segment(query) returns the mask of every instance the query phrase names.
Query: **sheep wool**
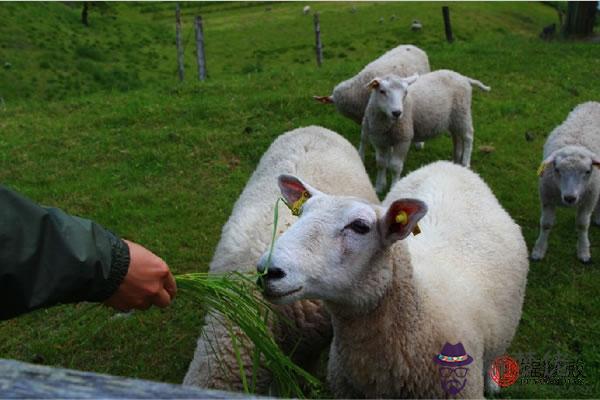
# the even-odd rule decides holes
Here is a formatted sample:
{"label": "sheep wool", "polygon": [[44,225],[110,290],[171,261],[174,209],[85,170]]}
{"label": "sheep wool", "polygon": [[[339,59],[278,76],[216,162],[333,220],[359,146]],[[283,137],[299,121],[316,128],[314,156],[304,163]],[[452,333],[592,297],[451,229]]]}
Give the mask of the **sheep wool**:
{"label": "sheep wool", "polygon": [[[347,140],[330,130],[315,125],[290,131],[278,137],[262,157],[257,167],[234,206],[232,213],[224,227],[209,269],[211,273],[219,274],[231,271],[248,272],[254,271],[259,257],[270,245],[273,226],[273,208],[280,195],[276,178],[283,173],[297,174],[316,183],[332,194],[343,195],[353,194],[373,203],[378,201],[365,170],[355,149]],[[209,314],[207,318],[204,335],[199,336],[196,350],[183,383],[216,389],[243,390],[242,381],[229,334],[218,315]],[[329,343],[331,338],[331,326],[329,316],[319,301],[306,300],[278,308],[285,317],[295,322],[297,331],[280,326],[273,326],[274,335],[284,350],[291,351],[297,344],[294,361],[305,367],[309,365]],[[242,345],[242,360],[246,372],[252,371],[252,343],[236,326],[234,331]],[[284,206],[280,206],[278,229],[282,233],[297,219]],[[262,368],[257,379],[258,392],[266,393],[270,382],[270,374]],[[215,355],[215,348],[221,354]]]}
{"label": "sheep wool", "polygon": [[577,257],[582,263],[589,263],[591,259],[588,231],[591,219],[595,224],[600,225],[600,171],[595,167],[600,167],[600,102],[587,102],[577,106],[568,116],[566,120],[552,131],[544,145],[543,160],[538,170],[540,202],[542,210],[540,222],[540,233],[532,251],[531,257],[534,261],[544,259],[548,246],[548,238],[555,220],[555,211],[557,206],[577,207],[576,225],[578,230]]}
{"label": "sheep wool", "polygon": [[[485,386],[492,392],[498,389],[492,380],[484,378],[491,362],[506,351],[516,331],[521,315],[528,270],[527,249],[520,228],[498,202],[490,189],[478,175],[468,169],[446,161],[440,161],[421,168],[399,181],[392,189],[381,206],[346,197],[325,195],[306,183],[311,195],[298,221],[276,241],[264,291],[266,298],[279,305],[307,298],[321,299],[331,314],[333,335],[328,367],[328,381],[334,396],[341,398],[482,398]],[[444,353],[448,356],[460,356],[468,371],[463,386],[454,394],[442,382],[441,362],[445,348],[461,349],[462,354]],[[294,182],[293,177],[280,177],[280,182]],[[257,268],[263,268],[264,254]],[[418,221],[421,233],[414,230]]]}
{"label": "sheep wool", "polygon": [[422,74],[429,72],[430,68],[428,57],[426,53],[418,47],[411,45],[402,45],[390,50],[364,67],[358,74],[353,77],[338,84],[333,90],[331,96],[319,97],[315,97],[319,100],[325,102],[333,102],[337,110],[343,115],[355,121],[356,123],[361,124],[366,106],[369,99],[369,91],[367,85],[374,77],[392,73],[401,76],[408,76],[415,73]]}

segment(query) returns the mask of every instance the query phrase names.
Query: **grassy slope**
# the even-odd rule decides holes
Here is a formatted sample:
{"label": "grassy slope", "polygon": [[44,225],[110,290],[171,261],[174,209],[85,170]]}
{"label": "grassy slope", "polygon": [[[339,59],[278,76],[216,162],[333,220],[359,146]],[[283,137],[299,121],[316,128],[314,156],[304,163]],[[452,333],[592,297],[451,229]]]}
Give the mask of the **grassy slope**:
{"label": "grassy slope", "polygon": [[[539,214],[536,171],[546,134],[579,102],[600,98],[597,76],[600,60],[598,45],[538,41],[537,32],[556,19],[554,10],[536,3],[450,4],[456,43],[445,44],[439,3],[357,3],[354,15],[350,3],[311,4],[320,13],[326,64],[319,70],[314,65],[312,19],[301,14],[302,4],[184,4],[187,80],[183,85],[176,82],[173,15],[173,3],[113,4],[106,15],[92,11],[90,29],[79,25],[79,8],[57,3],[1,3],[0,10],[0,63],[0,95],[7,105],[0,107],[0,181],[45,204],[57,205],[70,212],[90,217],[161,254],[177,273],[205,270],[234,202],[264,150],[278,134],[298,126],[320,124],[341,133],[357,145],[359,126],[310,100],[312,94],[327,94],[335,83],[357,72],[366,62],[399,43],[414,43],[428,52],[433,69],[452,68],[492,86],[492,93],[474,93],[475,149],[472,168],[481,174],[522,228],[530,247],[536,237]],[[83,305],[44,310],[0,324],[0,356],[53,365],[176,382],[183,379],[203,317],[198,305],[181,295],[170,310],[134,314],[132,318],[110,319],[111,311]],[[597,263],[583,267],[575,259],[574,211],[560,210],[546,261],[531,266],[523,320],[510,351],[560,351],[584,361],[589,383],[587,387],[515,386],[504,393],[513,397],[583,397],[600,394],[600,301],[597,295],[600,279]],[[194,14],[204,15],[209,81],[196,84],[191,21]],[[427,144],[425,151],[409,153],[407,172],[433,160],[450,157],[451,139],[443,137]],[[591,228],[592,253],[600,258],[597,228]],[[413,34],[408,28],[413,18],[421,19],[425,31]],[[495,152],[487,155],[476,150],[482,144],[495,146]],[[375,172],[371,153],[366,161],[370,172]],[[535,140],[526,142],[524,132],[533,132]]]}

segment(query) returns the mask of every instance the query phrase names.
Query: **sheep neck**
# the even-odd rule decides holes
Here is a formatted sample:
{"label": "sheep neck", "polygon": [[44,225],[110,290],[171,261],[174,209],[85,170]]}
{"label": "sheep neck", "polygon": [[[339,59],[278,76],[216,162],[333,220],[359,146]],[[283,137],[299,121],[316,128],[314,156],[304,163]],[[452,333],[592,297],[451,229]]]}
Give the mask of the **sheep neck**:
{"label": "sheep neck", "polygon": [[[369,397],[396,396],[401,393],[409,397],[424,395],[431,388],[406,387],[403,382],[417,382],[413,375],[418,372],[434,370],[435,366],[427,350],[436,347],[432,345],[434,328],[423,315],[423,303],[414,284],[412,266],[409,255],[405,246],[398,246],[402,250],[388,251],[381,255],[370,270],[378,273],[386,268],[392,269],[387,287],[370,307],[334,304],[327,304],[332,316],[334,339],[331,350],[338,362],[343,365],[348,377],[357,391]],[[392,392],[380,392],[383,387]]]}

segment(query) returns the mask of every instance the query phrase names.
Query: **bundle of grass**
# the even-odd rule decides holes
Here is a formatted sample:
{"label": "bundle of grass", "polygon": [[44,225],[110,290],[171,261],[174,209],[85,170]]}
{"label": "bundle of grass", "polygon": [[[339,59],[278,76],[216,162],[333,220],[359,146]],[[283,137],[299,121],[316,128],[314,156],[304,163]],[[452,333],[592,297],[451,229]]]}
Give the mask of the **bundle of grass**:
{"label": "bundle of grass", "polygon": [[[259,368],[266,368],[271,372],[273,379],[273,387],[278,396],[303,398],[312,397],[321,390],[321,382],[316,378],[295,364],[281,349],[274,339],[269,326],[269,318],[279,318],[280,322],[286,323],[285,318],[277,314],[270,305],[263,300],[258,291],[255,282],[258,275],[234,273],[220,275],[205,273],[193,273],[177,276],[177,283],[184,296],[192,298],[214,315],[224,319],[223,325],[229,327],[229,334],[233,341],[233,351],[236,358],[245,393],[255,393],[258,383],[255,378]],[[242,360],[242,341],[249,339],[253,342],[252,371],[247,371]],[[218,358],[232,350],[230,349],[211,348]],[[240,335],[235,332],[239,329],[245,335]],[[209,327],[202,331],[208,332]],[[249,382],[247,377],[251,377]]]}

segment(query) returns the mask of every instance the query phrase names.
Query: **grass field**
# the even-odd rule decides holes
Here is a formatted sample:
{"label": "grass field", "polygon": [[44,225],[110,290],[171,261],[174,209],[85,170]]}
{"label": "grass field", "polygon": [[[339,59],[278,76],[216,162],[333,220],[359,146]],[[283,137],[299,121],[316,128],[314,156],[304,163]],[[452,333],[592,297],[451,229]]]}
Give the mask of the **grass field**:
{"label": "grass field", "polygon": [[[162,256],[176,273],[205,271],[233,205],[262,154],[279,133],[315,123],[339,132],[358,146],[359,127],[327,107],[311,101],[312,94],[327,95],[336,83],[356,73],[362,66],[396,44],[412,43],[427,51],[433,69],[450,68],[491,85],[491,93],[475,92],[473,103],[475,139],[472,167],[488,182],[499,200],[521,226],[529,248],[536,238],[539,213],[536,173],[546,135],[580,102],[600,99],[600,49],[599,44],[538,40],[542,27],[557,21],[556,11],[541,3],[449,3],[456,42],[445,43],[440,3],[311,3],[312,9],[320,11],[325,60],[321,69],[315,66],[311,16],[302,16],[303,3],[183,3],[186,81],[177,82],[173,3],[113,3],[101,10],[92,7],[88,29],[81,24],[79,5],[58,3],[0,3],[0,158],[0,182],[44,204],[58,206],[71,213],[92,218],[129,239],[143,244]],[[135,313],[131,318],[111,318],[113,311],[85,304],[45,309],[0,324],[0,357],[65,367],[172,382],[182,381],[204,318],[202,306],[183,293],[169,309]],[[586,385],[515,385],[501,392],[506,397],[600,397],[600,272],[598,261],[582,266],[575,257],[576,240],[573,210],[560,210],[545,261],[531,264],[522,322],[509,353],[561,354],[583,362]],[[451,140],[444,136],[428,143],[424,151],[410,151],[405,171],[411,171],[434,160],[451,158]],[[192,20],[198,14],[203,15],[209,80],[196,81]],[[600,260],[600,229],[591,227],[592,256]],[[423,21],[423,32],[412,32],[408,26],[414,17]],[[367,168],[374,177],[374,156],[368,152]],[[477,151],[482,144],[495,147],[491,154]],[[525,139],[526,131],[534,135],[532,142]]]}

